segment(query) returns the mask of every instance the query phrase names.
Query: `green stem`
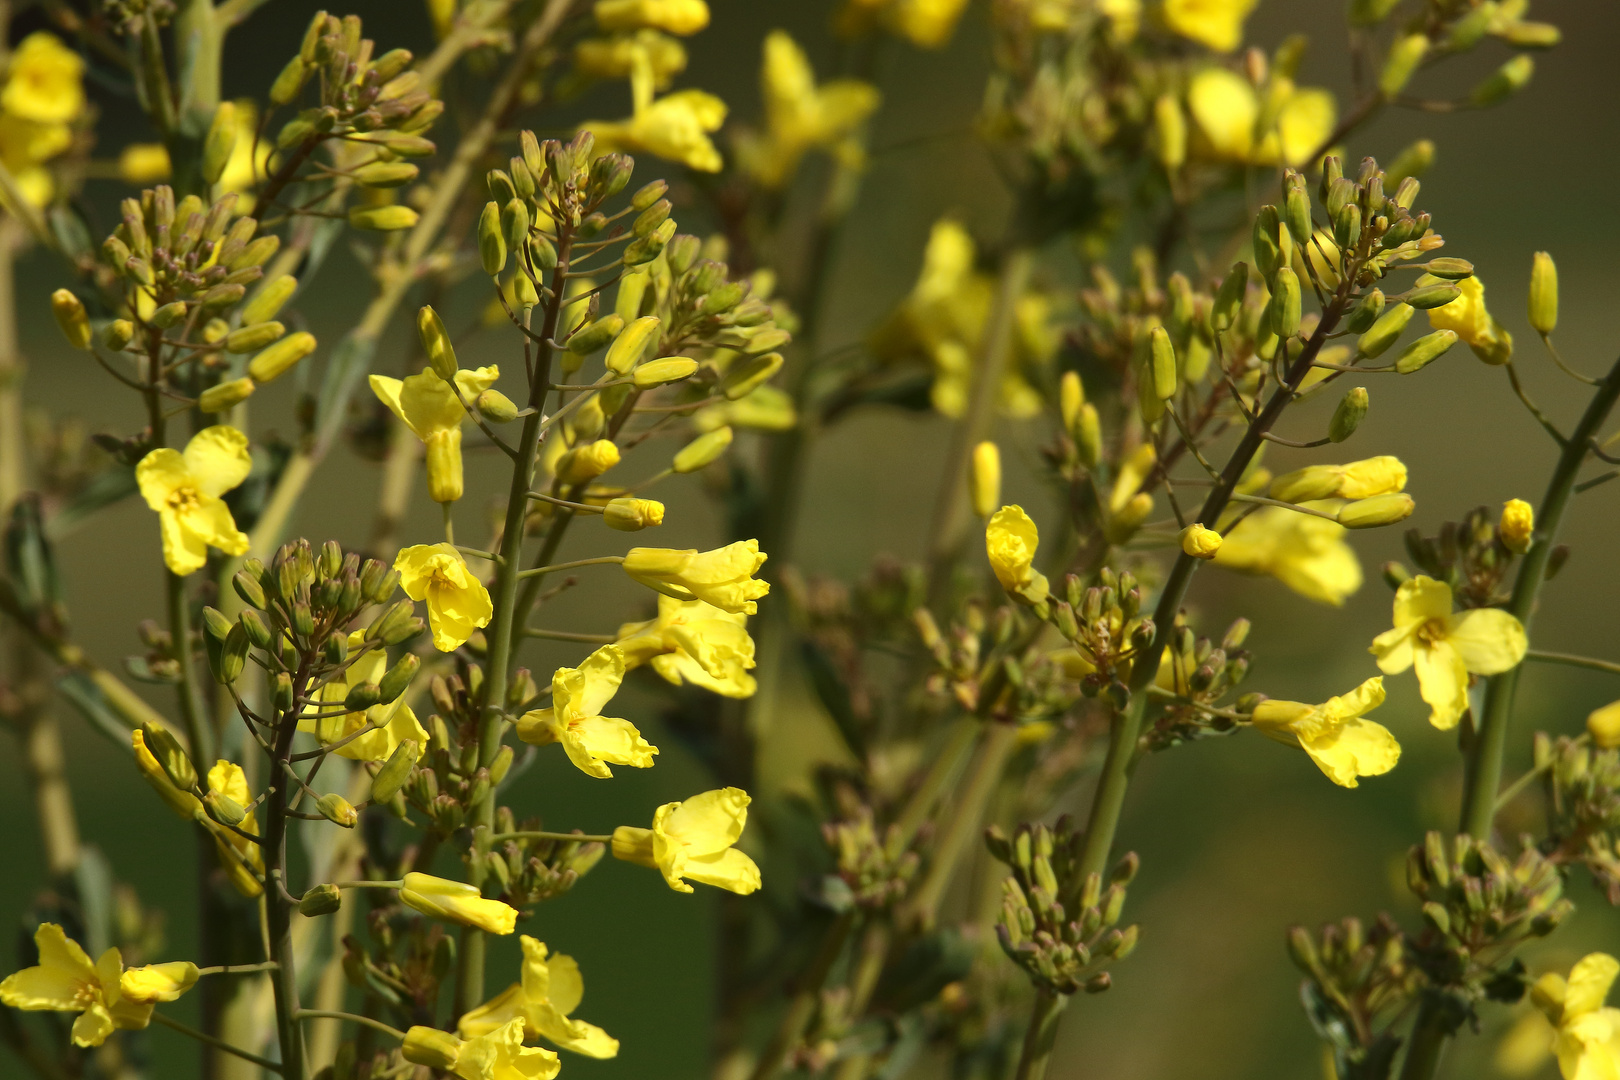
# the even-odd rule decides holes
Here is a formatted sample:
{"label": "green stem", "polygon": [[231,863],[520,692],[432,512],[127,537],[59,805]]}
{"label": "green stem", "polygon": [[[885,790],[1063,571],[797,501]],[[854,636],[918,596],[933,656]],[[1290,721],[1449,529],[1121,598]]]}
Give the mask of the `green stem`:
{"label": "green stem", "polygon": [[334,1019],[366,1026],[389,1035],[402,1042],[405,1038],[405,1033],[385,1023],[366,1016],[339,1011],[311,1010],[300,1009],[293,1015],[296,1021],[324,1018]]}
{"label": "green stem", "polygon": [[534,839],[610,844],[613,839],[612,834],[589,834],[556,832],[532,830],[524,830],[493,834],[488,837],[491,843],[512,839]]}
{"label": "green stem", "polygon": [[1542,663],[1563,665],[1583,668],[1611,673],[1620,674],[1620,662],[1606,661],[1577,655],[1543,651],[1531,649],[1526,651],[1525,660]]}
{"label": "green stem", "polygon": [[[1537,514],[1534,542],[1521,563],[1507,609],[1528,631],[1562,518],[1582,466],[1586,462],[1593,439],[1620,398],[1620,360],[1615,361],[1563,448]],[[1492,832],[1498,790],[1501,784],[1512,705],[1520,670],[1519,666],[1488,679],[1477,732],[1468,747],[1464,778],[1465,784],[1460,828],[1478,840],[1487,840]]]}
{"label": "green stem", "polygon": [[1422,999],[1410,1038],[1400,1074],[1400,1080],[1429,1080],[1436,1075],[1449,1034],[1444,1019],[1445,1010],[1435,997],[1426,994]]}
{"label": "green stem", "polygon": [[598,565],[623,564],[625,560],[623,556],[603,556],[575,560],[548,565],[542,565],[520,571],[518,576],[522,578],[531,578],[542,577],[555,572]]}
{"label": "green stem", "polygon": [[[298,985],[291,928],[291,906],[282,893],[286,886],[286,841],[289,794],[281,778],[297,729],[298,716],[294,711],[278,718],[275,744],[268,774],[272,782],[268,797],[265,838],[261,848],[265,869],[265,916],[270,955],[268,959],[278,965],[271,974],[278,1041],[286,1080],[305,1080],[305,1056],[302,1032],[296,1020],[298,1009]],[[294,677],[295,693],[307,685],[307,671],[300,669]]]}
{"label": "green stem", "polygon": [[1061,1016],[1068,1003],[1068,997],[1043,988],[1037,991],[1016,1074],[1016,1080],[1043,1080],[1049,1066]]}
{"label": "green stem", "polygon": [[193,647],[190,605],[185,586],[185,578],[166,570],[168,614],[174,655],[179,667],[177,690],[178,703],[188,740],[190,756],[199,770],[205,774],[216,758],[214,732],[211,723],[205,715],[198,688]]}
{"label": "green stem", "polygon": [[855,912],[851,910],[839,916],[828,929],[816,957],[798,985],[779,1024],[751,1075],[751,1080],[771,1080],[779,1074],[792,1051],[802,1038],[819,1002],[822,988],[840,955],[854,925]]}
{"label": "green stem", "polygon": [[222,1051],[255,1064],[268,1071],[281,1075],[286,1075],[281,1064],[239,1048],[223,1040],[192,1028],[168,1017],[160,1012],[154,1011],[151,1015],[151,1020],[187,1036],[205,1045]]}

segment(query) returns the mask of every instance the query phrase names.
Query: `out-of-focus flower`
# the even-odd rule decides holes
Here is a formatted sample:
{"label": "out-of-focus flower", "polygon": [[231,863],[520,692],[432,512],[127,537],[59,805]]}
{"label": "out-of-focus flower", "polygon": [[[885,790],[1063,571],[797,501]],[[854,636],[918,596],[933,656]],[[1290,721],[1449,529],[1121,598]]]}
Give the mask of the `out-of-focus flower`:
{"label": "out-of-focus flower", "polygon": [[825,148],[847,165],[858,166],[864,158],[864,148],[858,136],[859,128],[880,102],[878,90],[864,81],[849,79],[832,80],[818,87],[810,63],[800,46],[784,31],[772,31],[765,40],[761,82],[766,114],[766,129],[762,134],[750,133],[738,140],[738,162],[766,188],[779,188],[790,180],[804,154],[812,148]]}

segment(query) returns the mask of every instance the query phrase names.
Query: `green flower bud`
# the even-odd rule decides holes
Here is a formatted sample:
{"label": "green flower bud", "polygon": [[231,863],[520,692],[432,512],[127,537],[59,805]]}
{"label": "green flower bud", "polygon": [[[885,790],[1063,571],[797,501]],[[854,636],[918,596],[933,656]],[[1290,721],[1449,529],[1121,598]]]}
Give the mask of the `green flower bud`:
{"label": "green flower bud", "polygon": [[60,328],[70,344],[76,349],[89,349],[91,344],[91,330],[86,310],[78,297],[67,288],[54,290],[50,299],[52,310]]}
{"label": "green flower bud", "polygon": [[102,339],[104,347],[112,351],[122,351],[130,342],[133,338],[136,329],[132,321],[124,319],[119,319],[111,322],[104,330]]}
{"label": "green flower bud", "polygon": [[1261,208],[1257,215],[1252,237],[1256,266],[1263,279],[1269,280],[1275,273],[1280,263],[1280,250],[1278,240],[1279,217],[1276,207],[1267,204]]}
{"label": "green flower bud", "polygon": [[1369,394],[1365,388],[1357,387],[1347,392],[1335,411],[1329,425],[1329,439],[1335,443],[1343,442],[1351,436],[1365,417],[1369,407]]}
{"label": "green flower bud", "polygon": [[414,769],[421,753],[421,744],[413,739],[403,739],[373,779],[370,794],[371,802],[379,803],[388,801],[399,791]]}
{"label": "green flower bud", "polygon": [[256,383],[262,384],[274,380],[315,349],[317,342],[312,334],[302,331],[284,338],[260,352],[249,363],[249,374]]}
{"label": "green flower bud", "polygon": [[227,411],[248,398],[254,391],[255,385],[252,379],[244,377],[218,384],[202,392],[198,400],[198,409],[204,413],[215,414]]}
{"label": "green flower bud", "polygon": [[[662,321],[656,316],[643,316],[630,321],[616,337],[604,357],[604,363],[607,370],[618,375],[629,374],[639,363],[649,347],[655,340]],[[616,312],[615,317],[623,319],[623,315]]]}
{"label": "green flower bud", "polygon": [[378,684],[381,704],[390,704],[399,698],[404,692],[421,667],[420,658],[414,654],[407,653],[388,670]]}
{"label": "green flower bud", "polygon": [[1357,347],[1360,354],[1367,358],[1376,358],[1384,353],[1399,337],[1414,314],[1415,309],[1403,303],[1399,303],[1379,316],[1368,330],[1359,337]]}
{"label": "green flower bud", "polygon": [[419,219],[419,215],[417,211],[407,206],[394,204],[374,207],[351,207],[348,213],[348,220],[351,227],[371,231],[398,231],[415,227]]}
{"label": "green flower bud", "polygon": [[661,199],[641,212],[632,224],[632,234],[637,237],[644,237],[655,231],[669,218],[672,206],[668,199]]}
{"label": "green flower bud", "polygon": [[299,901],[298,908],[301,915],[312,918],[333,914],[340,910],[342,903],[342,893],[334,884],[322,884],[313,887],[307,891]]}
{"label": "green flower bud", "polygon": [[1490,77],[1476,87],[1470,96],[1473,104],[1479,107],[1486,107],[1497,104],[1521,90],[1530,80],[1534,71],[1534,61],[1532,57],[1521,54],[1507,61]]}
{"label": "green flower bud", "polygon": [[199,300],[199,307],[205,313],[224,310],[241,301],[246,291],[243,284],[225,283],[208,290]]}
{"label": "green flower bud", "polygon": [[1411,343],[1402,352],[1395,363],[1395,370],[1400,373],[1413,373],[1437,359],[1450,349],[1458,341],[1458,335],[1452,330],[1439,330],[1424,336]]}
{"label": "green flower bud", "polygon": [[1149,344],[1150,376],[1154,394],[1162,401],[1173,397],[1177,388],[1177,364],[1175,350],[1167,331],[1161,326],[1156,326],[1150,331]]}
{"label": "green flower bud", "polygon": [[272,321],[297,289],[297,280],[290,275],[280,275],[261,286],[243,308],[241,312],[242,325],[246,327]]}
{"label": "green flower bud", "polygon": [[1211,327],[1218,332],[1230,328],[1245,296],[1248,280],[1248,265],[1241,261],[1234,264],[1221,284],[1214,299],[1211,311]]}
{"label": "green flower bud", "polygon": [[187,304],[183,301],[174,301],[157,308],[148,321],[151,325],[160,329],[169,329],[185,320],[187,313]]}
{"label": "green flower bud", "polygon": [[651,261],[659,255],[675,236],[676,224],[673,219],[667,219],[655,230],[646,236],[638,238],[626,246],[621,259],[625,266],[637,266]]}
{"label": "green flower bud", "polygon": [[492,423],[502,424],[510,422],[516,418],[519,411],[516,404],[498,390],[488,389],[479,394],[476,400],[476,404],[481,415]]}
{"label": "green flower bud", "polygon": [[1558,317],[1558,285],[1556,265],[1548,252],[1535,252],[1529,291],[1528,310],[1529,322],[1536,331],[1543,335],[1551,335],[1556,328]]}
{"label": "green flower bud", "polygon": [[1420,179],[1433,165],[1436,155],[1436,146],[1431,140],[1422,139],[1413,143],[1400,152],[1386,170],[1386,183],[1398,188],[1408,178]]}
{"label": "green flower bud", "polygon": [[770,352],[733,363],[719,383],[719,389],[728,400],[737,400],[746,396],[775,376],[782,368],[784,360],[780,353]]}
{"label": "green flower bud", "polygon": [[235,800],[221,792],[210,790],[202,799],[208,810],[209,816],[227,825],[238,826],[247,818],[246,810]]}
{"label": "green flower bud", "polygon": [[217,106],[209,128],[204,140],[200,166],[202,178],[209,184],[218,183],[235,149],[238,127],[235,104],[226,100]]}
{"label": "green flower bud", "polygon": [[522,200],[514,197],[505,204],[501,213],[501,227],[508,246],[513,252],[519,252],[525,249],[530,231],[530,217],[527,204]]}
{"label": "green flower bud", "polygon": [[1349,502],[1338,511],[1337,521],[1346,528],[1355,529],[1381,527],[1400,522],[1410,516],[1415,510],[1415,500],[1405,492],[1370,497]]}
{"label": "green flower bud", "polygon": [[431,368],[440,378],[448,382],[454,379],[459,367],[453,346],[442,320],[431,306],[425,305],[419,309],[416,322],[420,341]]}
{"label": "green flower bud", "polygon": [[1271,327],[1278,337],[1286,340],[1298,334],[1302,317],[1302,299],[1299,281],[1293,269],[1283,265],[1276,272],[1273,282],[1273,295],[1270,303]]}
{"label": "green flower bud", "polygon": [[1353,251],[1359,242],[1363,224],[1359,204],[1352,202],[1344,206],[1334,220],[1334,242],[1343,251]]}
{"label": "green flower bud", "polygon": [[355,182],[363,186],[374,188],[394,188],[402,186],[416,179],[419,174],[418,166],[405,162],[392,162],[376,161],[360,167],[354,173]]}
{"label": "green flower bud", "polygon": [[529,238],[528,250],[531,263],[536,273],[549,273],[557,264],[558,258],[556,250],[550,239],[540,232],[532,232]]}
{"label": "green flower bud", "polygon": [[284,106],[292,102],[302,90],[310,71],[301,56],[295,56],[288,62],[275,79],[269,92],[269,99],[275,106]]}
{"label": "green flower bud", "polygon": [[344,699],[344,708],[350,712],[362,712],[371,707],[380,703],[382,699],[379,685],[371,682],[363,682],[354,685],[348,691]]}
{"label": "green flower bud", "polygon": [[275,342],[285,335],[285,326],[277,320],[244,326],[228,334],[225,339],[225,350],[233,354],[244,354],[257,351]]}
{"label": "green flower bud", "polygon": [[636,368],[632,375],[636,388],[644,390],[688,378],[697,371],[697,361],[684,357],[667,357],[643,364]]}
{"label": "green flower bud", "polygon": [[643,211],[663,198],[668,189],[668,183],[662,179],[657,179],[643,186],[631,198],[631,207],[638,211]]}
{"label": "green flower bud", "polygon": [[1312,223],[1310,199],[1302,182],[1290,184],[1285,200],[1284,206],[1286,223],[1296,245],[1303,246],[1309,244],[1314,231]]}
{"label": "green flower bud", "polygon": [[197,774],[192,762],[171,733],[161,725],[148,721],[141,726],[144,742],[170,781],[182,791],[192,791],[197,785]]}
{"label": "green flower bud", "polygon": [[700,470],[718,459],[732,443],[733,432],[730,426],[724,426],[696,438],[674,456],[672,467],[674,472],[684,474]]}
{"label": "green flower bud", "polygon": [[1393,43],[1378,78],[1378,89],[1385,99],[1392,99],[1403,91],[1431,46],[1426,34],[1416,33],[1401,37]]}
{"label": "green flower bud", "polygon": [[497,202],[491,201],[486,203],[478,221],[477,234],[481,264],[485,273],[492,277],[499,275],[505,266],[507,257],[506,242],[500,223],[500,210]]}
{"label": "green flower bud", "polygon": [[1352,333],[1363,334],[1375,323],[1384,310],[1386,300],[1381,290],[1373,289],[1361,298],[1351,310],[1346,319],[1346,328]]}
{"label": "green flower bud", "polygon": [[570,336],[566,344],[568,351],[581,356],[588,355],[606,346],[617,337],[624,328],[624,321],[617,314],[609,314],[586,326],[582,327]]}
{"label": "green flower bud", "polygon": [[1433,284],[1413,288],[1402,299],[1406,304],[1415,309],[1426,310],[1443,306],[1455,300],[1460,294],[1459,287],[1448,284]]}

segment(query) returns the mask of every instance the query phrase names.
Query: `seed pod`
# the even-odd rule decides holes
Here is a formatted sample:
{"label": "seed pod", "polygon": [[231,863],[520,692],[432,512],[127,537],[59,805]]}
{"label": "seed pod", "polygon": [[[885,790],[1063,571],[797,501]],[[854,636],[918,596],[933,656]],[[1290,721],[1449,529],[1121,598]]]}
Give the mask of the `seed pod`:
{"label": "seed pod", "polygon": [[1246,292],[1248,277],[1248,265],[1241,261],[1234,264],[1221,284],[1215,296],[1211,310],[1211,327],[1218,332],[1230,328]]}
{"label": "seed pod", "polygon": [[421,663],[420,658],[414,654],[407,653],[386,672],[378,685],[381,704],[392,704],[408,687],[411,681],[420,669]]}
{"label": "seed pod", "polygon": [[419,219],[419,213],[411,207],[396,204],[373,207],[352,207],[348,212],[348,221],[352,228],[370,231],[398,231],[415,227]]}
{"label": "seed pod", "polygon": [[733,442],[733,432],[731,426],[723,426],[698,437],[686,445],[673,457],[672,470],[677,473],[691,473],[702,469],[720,457]]}
{"label": "seed pod", "polygon": [[290,275],[281,275],[261,286],[242,309],[241,316],[243,327],[272,321],[297,288],[297,280]]}
{"label": "seed pod", "polygon": [[315,349],[317,343],[313,335],[305,331],[300,331],[273,344],[256,355],[249,364],[249,373],[255,382],[262,384],[274,380]]}
{"label": "seed pod", "polygon": [[[619,375],[625,375],[633,370],[645,354],[648,346],[653,342],[662,322],[657,316],[642,316],[628,323],[616,337],[604,357],[604,363],[607,370]],[[616,317],[623,318],[622,314],[616,312]]]}
{"label": "seed pod", "polygon": [[780,353],[770,352],[741,361],[734,362],[719,383],[719,389],[728,400],[737,400],[746,396],[775,376],[783,367],[784,359]]}
{"label": "seed pod", "polygon": [[1343,442],[1351,436],[1365,417],[1369,407],[1369,394],[1365,388],[1357,387],[1347,392],[1336,409],[1330,421],[1328,434],[1331,441],[1335,443]]}
{"label": "seed pod", "polygon": [[1273,294],[1270,305],[1272,331],[1280,338],[1286,340],[1298,335],[1302,316],[1302,302],[1300,285],[1297,276],[1291,267],[1283,266],[1278,269],[1273,281]]}
{"label": "seed pod", "polygon": [[217,183],[222,175],[236,146],[238,127],[235,104],[225,100],[217,106],[204,142],[200,165],[200,171],[203,178],[209,184]]}
{"label": "seed pod", "polygon": [[76,349],[89,349],[91,344],[91,330],[87,314],[83,304],[75,294],[64,288],[53,292],[50,299],[52,310],[60,328],[70,344]]}
{"label": "seed pod", "polygon": [[1398,339],[1415,312],[1413,308],[1403,303],[1399,303],[1382,314],[1358,340],[1357,348],[1361,355],[1367,358],[1378,358]]}
{"label": "seed pod", "polygon": [[1536,331],[1544,336],[1553,334],[1557,324],[1559,295],[1556,265],[1548,252],[1535,252],[1529,291],[1528,308],[1529,322]]}
{"label": "seed pod", "polygon": [[374,188],[396,188],[412,182],[419,174],[418,166],[405,162],[393,162],[377,161],[357,168],[354,173],[354,180],[362,186]]}
{"label": "seed pod", "polygon": [[1395,370],[1400,373],[1413,373],[1437,359],[1450,349],[1458,341],[1458,335],[1452,330],[1439,330],[1424,336],[1411,343],[1402,352],[1395,363]]}
{"label": "seed pod", "polygon": [[1352,333],[1363,334],[1374,324],[1383,312],[1385,305],[1385,297],[1381,290],[1373,289],[1359,300],[1346,319],[1346,329]]}
{"label": "seed pod", "polygon": [[688,378],[697,371],[698,366],[697,361],[686,357],[667,357],[643,364],[635,369],[632,376],[636,387],[640,389],[648,389]]}

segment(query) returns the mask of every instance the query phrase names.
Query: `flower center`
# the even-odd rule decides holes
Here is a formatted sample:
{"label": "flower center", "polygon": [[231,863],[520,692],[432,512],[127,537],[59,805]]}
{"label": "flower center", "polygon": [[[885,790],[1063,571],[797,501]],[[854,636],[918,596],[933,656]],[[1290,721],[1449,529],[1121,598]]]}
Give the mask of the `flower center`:
{"label": "flower center", "polygon": [[101,1002],[102,993],[99,982],[80,981],[76,983],[74,1002],[82,1009],[87,1009]]}
{"label": "flower center", "polygon": [[1430,646],[1447,638],[1448,634],[1447,620],[1440,618],[1432,618],[1420,624],[1415,633],[1416,638],[1419,643],[1426,646]]}
{"label": "flower center", "polygon": [[196,489],[188,486],[183,486],[175,489],[169,496],[167,502],[170,509],[175,512],[182,514],[196,509],[200,502],[200,495]]}

